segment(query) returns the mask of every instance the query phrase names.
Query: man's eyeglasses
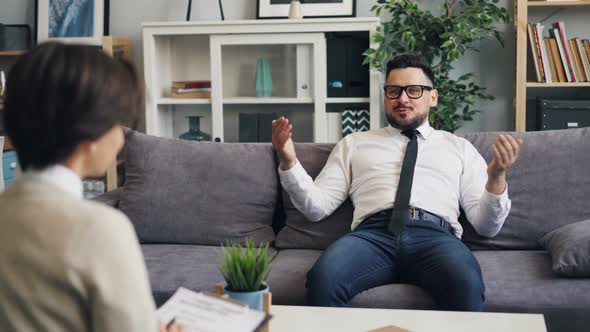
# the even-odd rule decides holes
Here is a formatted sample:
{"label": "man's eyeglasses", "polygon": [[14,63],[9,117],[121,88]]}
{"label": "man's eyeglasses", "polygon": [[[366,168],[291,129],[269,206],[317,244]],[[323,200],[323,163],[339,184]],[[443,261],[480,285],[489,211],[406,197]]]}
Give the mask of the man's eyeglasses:
{"label": "man's eyeglasses", "polygon": [[408,97],[412,99],[418,99],[422,97],[424,90],[430,91],[433,90],[433,87],[421,85],[410,85],[406,86],[390,85],[385,85],[384,88],[385,96],[389,99],[396,99],[400,97],[403,91],[405,91]]}

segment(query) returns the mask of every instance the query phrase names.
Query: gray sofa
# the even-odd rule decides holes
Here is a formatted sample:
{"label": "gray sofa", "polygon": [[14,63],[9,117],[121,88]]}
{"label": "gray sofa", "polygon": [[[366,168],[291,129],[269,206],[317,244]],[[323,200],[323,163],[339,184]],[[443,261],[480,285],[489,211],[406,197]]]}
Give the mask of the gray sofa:
{"label": "gray sofa", "polygon": [[[142,246],[156,303],[163,303],[180,285],[195,290],[212,290],[215,283],[224,281],[218,270],[220,255],[219,245],[226,240],[253,239],[258,242],[271,242],[274,251],[278,253],[272,264],[268,280],[275,304],[304,305],[304,277],[324,249],[334,240],[349,231],[353,207],[348,200],[333,215],[318,223],[310,223],[293,207],[287,194],[281,189],[277,173],[277,160],[270,144],[191,142],[153,137],[129,130],[127,134],[125,183],[118,190],[105,194],[97,199],[123,210],[133,222]],[[509,191],[512,202],[512,210],[500,234],[492,239],[480,238],[467,223],[463,222],[465,229],[463,240],[474,252],[482,268],[486,287],[485,311],[544,313],[549,331],[590,331],[590,278],[560,278],[551,271],[551,256],[539,246],[538,240],[547,233],[567,224],[590,218],[590,208],[587,203],[590,196],[590,128],[561,131],[513,133],[524,139],[520,159],[509,174]],[[356,296],[350,305],[357,307],[435,309],[431,297],[423,289],[405,284],[394,284],[370,289]],[[298,158],[314,178],[323,166],[332,148],[333,144],[296,144]],[[497,133],[470,133],[464,135],[489,162],[491,156],[490,147]]]}

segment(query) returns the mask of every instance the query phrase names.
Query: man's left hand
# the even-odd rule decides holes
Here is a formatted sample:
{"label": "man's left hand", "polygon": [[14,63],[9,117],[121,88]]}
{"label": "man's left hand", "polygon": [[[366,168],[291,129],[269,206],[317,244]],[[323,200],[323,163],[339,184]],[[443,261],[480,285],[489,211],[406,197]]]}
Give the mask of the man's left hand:
{"label": "man's left hand", "polygon": [[495,142],[492,146],[493,158],[489,165],[487,170],[488,174],[488,179],[487,188],[489,192],[499,194],[503,192],[506,186],[505,178],[507,170],[514,164],[518,157],[520,145],[524,143],[522,139],[515,139],[509,135],[502,134],[497,137]]}

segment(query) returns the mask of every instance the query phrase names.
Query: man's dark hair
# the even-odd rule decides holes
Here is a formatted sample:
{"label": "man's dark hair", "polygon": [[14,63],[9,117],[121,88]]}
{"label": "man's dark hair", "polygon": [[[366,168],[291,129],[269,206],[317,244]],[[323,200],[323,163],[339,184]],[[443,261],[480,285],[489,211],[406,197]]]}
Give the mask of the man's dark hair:
{"label": "man's dark hair", "polygon": [[434,75],[432,70],[423,57],[416,54],[400,54],[389,60],[386,66],[386,80],[391,71],[395,69],[412,68],[420,68],[424,73],[430,80],[434,86]]}
{"label": "man's dark hair", "polygon": [[134,67],[128,62],[111,58],[94,46],[65,44],[52,42],[42,44],[19,58],[8,74],[4,115],[5,129],[15,148],[22,169],[40,169],[67,160],[81,142],[96,140],[118,124],[134,124],[143,110],[144,100],[144,88]]}

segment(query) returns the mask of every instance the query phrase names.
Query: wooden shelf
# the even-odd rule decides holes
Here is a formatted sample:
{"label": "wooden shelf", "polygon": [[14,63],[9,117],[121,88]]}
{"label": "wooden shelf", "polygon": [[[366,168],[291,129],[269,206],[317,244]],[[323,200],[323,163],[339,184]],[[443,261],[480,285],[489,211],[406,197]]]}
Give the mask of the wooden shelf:
{"label": "wooden shelf", "polygon": [[590,82],[567,82],[549,83],[527,82],[526,85],[527,87],[538,88],[543,88],[562,87],[564,88],[569,87],[590,87]]}
{"label": "wooden shelf", "polygon": [[206,104],[211,104],[211,100],[208,98],[161,98],[155,102],[159,105],[185,105]]}
{"label": "wooden shelf", "polygon": [[540,7],[561,6],[590,6],[590,1],[588,0],[572,0],[568,1],[528,1],[528,3],[527,3],[529,7]]}
{"label": "wooden shelf", "polygon": [[327,98],[326,102],[329,103],[335,103],[333,104],[344,103],[346,104],[351,103],[369,103],[370,99],[367,97],[354,97],[350,98],[340,97],[329,97],[331,98]]}
{"label": "wooden shelf", "polygon": [[17,51],[0,51],[0,56],[18,56],[23,54],[26,53],[26,50],[19,50]]}
{"label": "wooden shelf", "polygon": [[239,97],[235,98],[227,98],[223,100],[223,104],[309,104],[313,103],[313,99],[309,98],[296,98],[266,97]]}

